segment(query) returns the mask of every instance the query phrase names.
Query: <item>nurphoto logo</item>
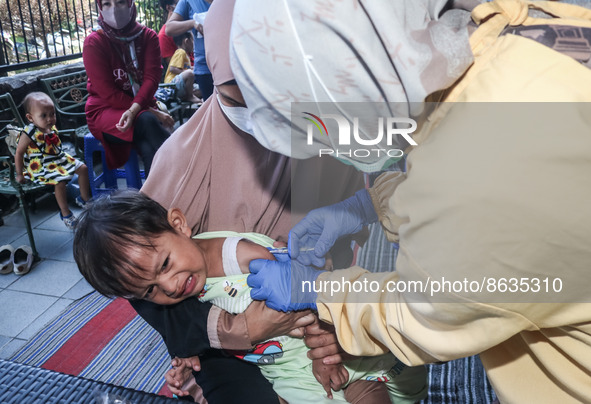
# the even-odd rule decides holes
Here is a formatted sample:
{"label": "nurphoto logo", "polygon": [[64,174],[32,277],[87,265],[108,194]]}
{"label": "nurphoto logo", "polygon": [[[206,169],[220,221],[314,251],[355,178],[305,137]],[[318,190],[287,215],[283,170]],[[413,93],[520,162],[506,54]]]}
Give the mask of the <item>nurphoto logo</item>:
{"label": "nurphoto logo", "polygon": [[[402,150],[395,148],[385,148],[382,146],[391,146],[395,144],[394,137],[401,136],[409,145],[416,146],[417,144],[410,135],[416,130],[417,124],[413,119],[402,117],[378,117],[377,132],[373,138],[367,135],[360,137],[359,118],[355,117],[351,121],[341,114],[325,114],[318,116],[308,112],[303,112],[306,116],[302,117],[309,122],[307,128],[307,145],[314,145],[314,131],[318,131],[320,135],[329,137],[334,149],[319,149],[319,156],[327,155],[351,157],[368,157],[375,154],[379,157],[385,154],[389,157],[400,158],[403,154]],[[335,121],[338,127],[338,144],[334,145],[334,139],[329,132],[325,120],[330,119]],[[353,144],[356,148],[341,146],[350,146]],[[367,146],[376,146],[376,148],[367,148]],[[386,144],[384,145],[384,136]]]}

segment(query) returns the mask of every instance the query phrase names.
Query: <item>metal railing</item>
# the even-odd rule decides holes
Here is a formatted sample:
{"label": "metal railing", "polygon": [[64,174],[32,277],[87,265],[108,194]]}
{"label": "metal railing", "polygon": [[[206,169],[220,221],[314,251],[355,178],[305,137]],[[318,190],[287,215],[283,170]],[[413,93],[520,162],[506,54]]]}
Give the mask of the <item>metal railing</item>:
{"label": "metal railing", "polygon": [[[0,76],[6,76],[8,72],[57,63],[67,60],[80,58],[84,39],[98,26],[97,21],[98,12],[95,0],[0,0]],[[136,0],[139,22],[158,32],[164,21],[165,15],[157,0]]]}

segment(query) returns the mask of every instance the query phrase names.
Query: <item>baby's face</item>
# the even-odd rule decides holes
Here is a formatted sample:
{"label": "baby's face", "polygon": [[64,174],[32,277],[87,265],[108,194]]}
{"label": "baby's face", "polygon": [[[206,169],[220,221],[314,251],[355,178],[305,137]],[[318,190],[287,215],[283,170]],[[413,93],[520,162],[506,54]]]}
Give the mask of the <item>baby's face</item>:
{"label": "baby's face", "polygon": [[203,252],[189,236],[177,231],[164,233],[157,237],[151,239],[155,249],[138,247],[133,248],[129,253],[134,262],[140,267],[146,269],[133,285],[135,295],[158,304],[169,305],[177,303],[189,297],[198,295],[204,286],[207,275],[207,264]]}
{"label": "baby's face", "polygon": [[49,97],[40,97],[33,103],[27,116],[30,122],[31,122],[44,133],[48,133],[51,129],[56,123],[56,118],[55,109],[53,103]]}
{"label": "baby's face", "polygon": [[188,53],[193,52],[194,42],[193,37],[191,34],[190,37],[186,38],[186,39],[183,43],[183,49]]}

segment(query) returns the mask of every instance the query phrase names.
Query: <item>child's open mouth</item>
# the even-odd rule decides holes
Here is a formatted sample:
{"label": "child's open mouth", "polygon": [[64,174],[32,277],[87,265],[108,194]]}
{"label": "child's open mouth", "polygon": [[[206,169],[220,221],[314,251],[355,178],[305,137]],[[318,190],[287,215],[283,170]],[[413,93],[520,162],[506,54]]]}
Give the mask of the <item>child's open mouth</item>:
{"label": "child's open mouth", "polygon": [[185,296],[191,294],[195,288],[196,282],[193,276],[190,276],[187,280],[184,286],[184,289],[181,295],[181,296]]}

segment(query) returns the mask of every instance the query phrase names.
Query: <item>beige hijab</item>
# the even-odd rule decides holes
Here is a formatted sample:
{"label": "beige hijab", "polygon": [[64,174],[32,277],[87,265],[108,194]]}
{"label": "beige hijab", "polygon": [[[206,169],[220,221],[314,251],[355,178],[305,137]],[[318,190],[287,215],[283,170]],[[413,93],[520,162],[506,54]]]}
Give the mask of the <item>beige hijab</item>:
{"label": "beige hijab", "polygon": [[[331,159],[310,159],[303,161],[293,161],[284,155],[268,150],[259,144],[255,138],[233,126],[224,114],[215,96],[209,98],[187,122],[173,133],[157,152],[149,176],[141,190],[168,209],[178,207],[185,213],[194,234],[206,231],[227,230],[242,232],[258,232],[286,242],[290,228],[311,209],[337,202],[348,197],[363,186],[363,177],[352,168],[344,170],[340,163]],[[208,64],[216,85],[228,82],[234,78],[229,62],[229,38],[234,0],[216,0],[210,7],[204,26],[205,47]]]}
{"label": "beige hijab", "polygon": [[[228,230],[243,232],[256,232],[286,241],[289,230],[310,209],[339,201],[351,195],[363,186],[362,177],[352,169],[344,171],[338,162],[331,159],[311,159],[304,161],[292,161],[287,157],[264,148],[250,135],[235,128],[224,115],[215,96],[211,96],[187,122],[173,133],[161,147],[155,156],[149,177],[141,190],[167,208],[178,207],[185,213],[194,234],[207,231]],[[210,8],[204,25],[206,57],[216,85],[234,79],[229,62],[229,33],[234,0],[215,0]]]}
{"label": "beige hijab", "polygon": [[[254,231],[268,235],[274,238],[286,237],[290,227],[290,160],[286,157],[263,148],[252,136],[237,129],[226,119],[214,95],[208,99],[193,116],[164,143],[155,156],[150,175],[141,190],[167,208],[178,207],[184,212],[194,233],[219,230]],[[205,23],[206,55],[214,80],[218,84],[233,79],[228,58],[228,40],[233,1],[219,0],[212,4]]]}
{"label": "beige hijab", "polygon": [[288,158],[262,148],[252,136],[237,130],[227,121],[220,108],[215,97],[210,97],[189,121],[172,134],[156,154],[150,175],[141,190],[167,208],[180,208],[185,214],[194,233],[219,230],[254,231],[276,238],[287,235],[290,228],[289,208],[290,196],[290,167]]}

